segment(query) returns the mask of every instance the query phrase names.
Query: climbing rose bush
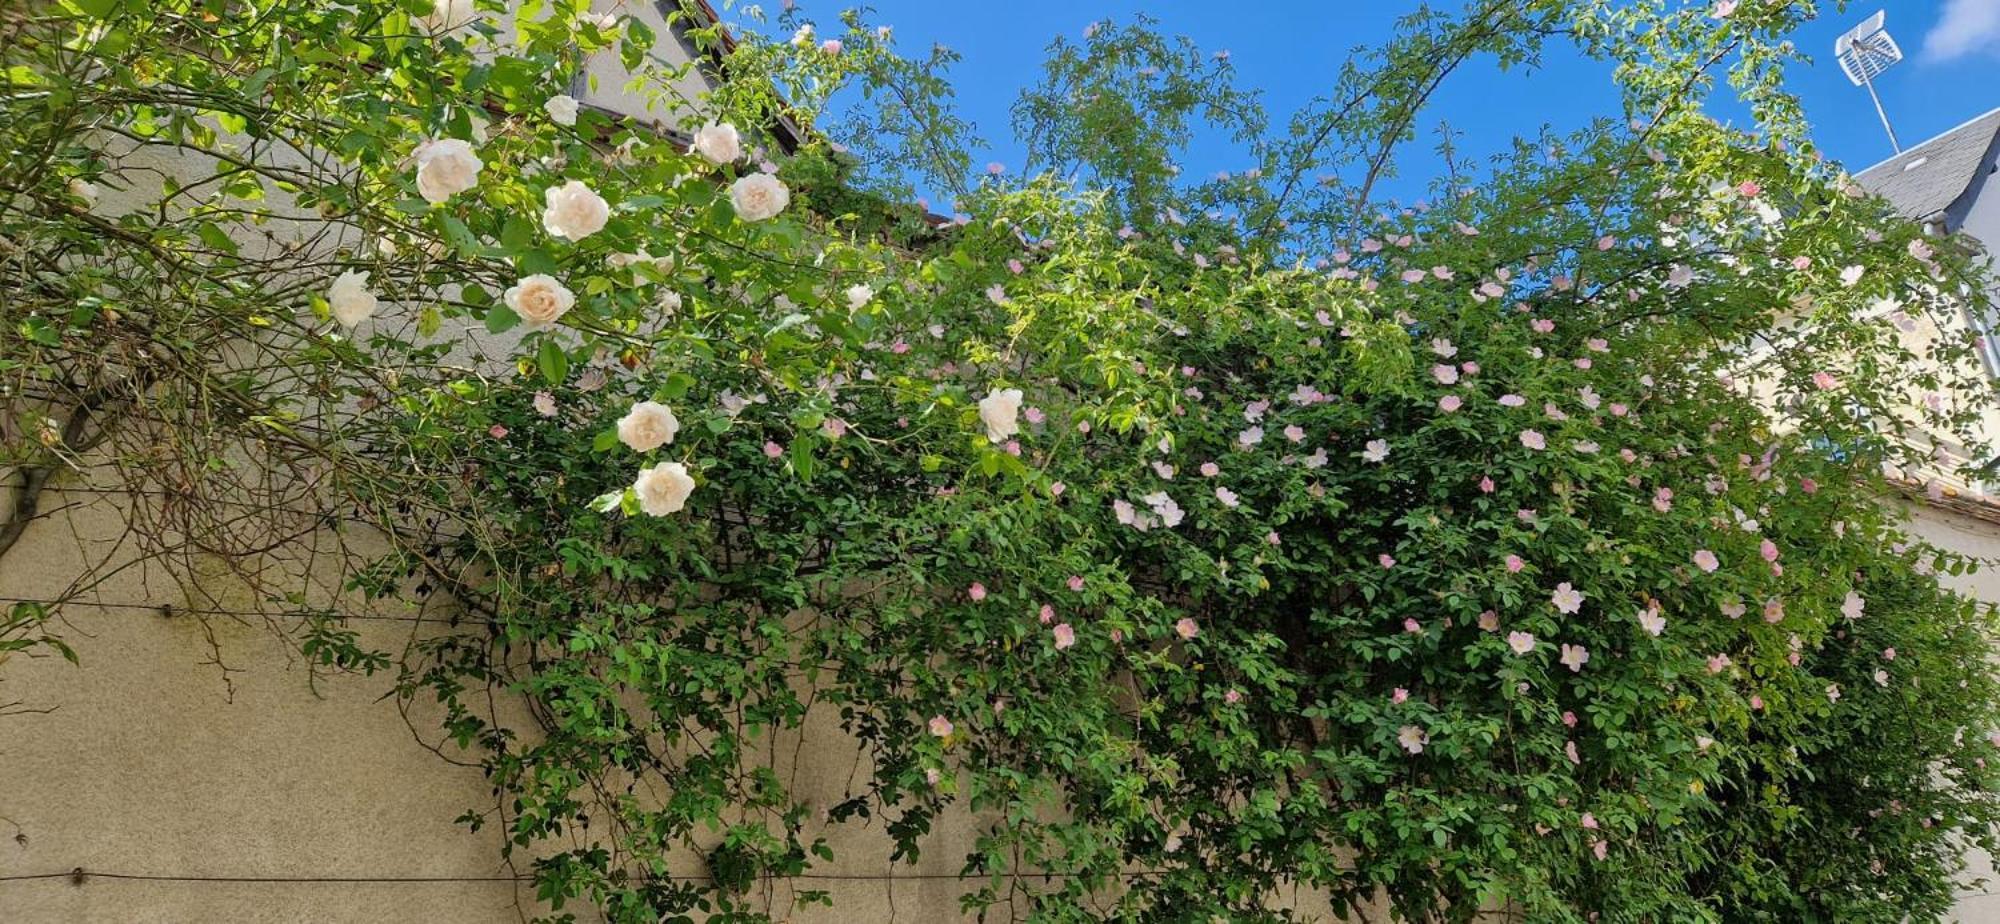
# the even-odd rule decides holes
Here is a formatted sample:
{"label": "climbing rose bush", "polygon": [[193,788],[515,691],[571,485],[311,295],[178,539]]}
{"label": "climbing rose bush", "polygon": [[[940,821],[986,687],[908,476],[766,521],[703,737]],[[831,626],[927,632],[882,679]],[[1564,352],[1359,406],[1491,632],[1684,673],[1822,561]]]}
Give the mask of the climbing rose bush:
{"label": "climbing rose bush", "polygon": [[[586,55],[614,56],[665,104],[673,77],[644,21],[560,0],[516,16],[487,2],[269,5],[249,31],[205,2],[70,1],[6,23],[8,151],[45,151],[6,166],[4,375],[54,413],[119,406],[182,439],[176,459],[117,454],[126,479],[175,487],[193,535],[240,528],[242,503],[273,500],[223,457],[312,474],[294,502],[359,522],[339,566],[352,595],[390,608],[437,596],[457,616],[396,652],[371,652],[334,610],[308,616],[300,651],[326,670],[394,669],[400,697],[441,704],[448,744],[488,773],[498,798],[464,820],[500,828],[556,921],[589,904],[614,921],[783,919],[753,883],[882,858],[835,853],[830,831],[874,824],[895,860],[919,856],[946,815],[971,818],[964,906],[1028,920],[1287,920],[1385,905],[1406,920],[1689,921],[1939,919],[1965,848],[1993,845],[1995,728],[1987,614],[1937,581],[1972,565],[1909,537],[1884,467],[1929,464],[1918,428],[1966,440],[1988,394],[1962,345],[1944,337],[1977,273],[1818,160],[1777,77],[1807,6],[1748,1],[1709,8],[1495,1],[1409,19],[1395,43],[1356,58],[1288,131],[1270,132],[1227,63],[1130,23],[1059,41],[1018,112],[1034,162],[972,177],[936,55],[911,62],[854,14],[826,41],[795,12],[726,46],[702,19],[679,20],[733,77],[702,100],[692,141],[559,99]],[[1432,82],[1469,57],[1530,60],[1558,34],[1619,67],[1626,110],[1573,135],[1529,138],[1477,178],[1456,164],[1424,204],[1390,205],[1377,192]],[[859,768],[840,802],[812,805],[767,761],[815,722],[814,753],[855,752]],[[1175,140],[1202,122],[1246,141],[1245,170],[1206,181],[1178,177]],[[135,165],[165,149],[219,181],[177,183],[170,208],[117,207],[79,189],[153,202]],[[1721,65],[1755,122],[1726,129],[1700,112]],[[56,466],[72,435],[9,442],[26,465]],[[953,193],[951,218],[913,207],[909,181]]]}

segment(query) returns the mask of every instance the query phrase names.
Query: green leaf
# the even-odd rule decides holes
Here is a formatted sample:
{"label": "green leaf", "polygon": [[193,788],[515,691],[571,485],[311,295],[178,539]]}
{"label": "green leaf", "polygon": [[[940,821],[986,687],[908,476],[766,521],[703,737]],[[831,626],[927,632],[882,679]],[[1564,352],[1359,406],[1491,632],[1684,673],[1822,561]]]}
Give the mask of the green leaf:
{"label": "green leaf", "polygon": [[238,253],[238,246],[234,239],[214,223],[204,221],[197,226],[197,233],[201,240],[212,249],[233,255]]}
{"label": "green leaf", "polygon": [[503,302],[495,302],[487,311],[484,321],[485,328],[489,333],[498,334],[509,330],[517,326],[521,320],[517,314]]}
{"label": "green leaf", "polygon": [[450,213],[439,212],[438,216],[446,238],[460,254],[469,257],[481,256],[485,250],[478,238],[464,222]]}
{"label": "green leaf", "polygon": [[124,6],[124,0],[65,0],[79,12],[96,19],[107,19]]}
{"label": "green leaf", "polygon": [[815,440],[802,437],[793,442],[788,453],[793,471],[801,481],[811,481],[815,471],[815,463],[812,451]]}
{"label": "green leaf", "polygon": [[560,384],[566,379],[569,368],[569,357],[554,337],[545,337],[541,342],[537,357],[537,365],[544,379],[552,384]]}

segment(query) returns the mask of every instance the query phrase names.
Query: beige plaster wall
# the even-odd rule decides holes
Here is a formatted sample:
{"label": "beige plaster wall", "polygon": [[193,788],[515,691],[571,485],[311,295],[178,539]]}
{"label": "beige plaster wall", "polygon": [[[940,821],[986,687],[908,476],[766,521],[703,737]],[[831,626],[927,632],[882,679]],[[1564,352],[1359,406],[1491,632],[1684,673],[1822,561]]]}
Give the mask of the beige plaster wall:
{"label": "beige plaster wall", "polygon": [[[53,657],[15,658],[0,668],[0,699],[52,712],[0,717],[0,895],[0,923],[23,924],[158,922],[508,922],[543,912],[514,881],[492,830],[472,834],[454,818],[495,804],[478,770],[448,761],[469,757],[438,741],[437,718],[418,708],[406,719],[392,697],[393,675],[316,677],[284,636],[296,619],[221,615],[211,610],[275,612],[216,572],[189,586],[162,567],[107,553],[125,528],[125,498],[57,491],[60,512],[37,522],[0,562],[0,604],[65,594],[85,572],[111,573],[63,611],[57,630],[79,652],[80,668]],[[769,883],[753,893],[783,921],[958,921],[959,866],[975,832],[972,818],[961,816],[942,823],[919,863],[892,865],[879,823],[825,830],[841,862],[816,872],[841,878]],[[780,738],[768,759],[814,805],[846,799],[860,758],[824,713],[796,736]],[[354,624],[372,646],[397,652],[411,636],[442,630],[439,613],[392,606]],[[798,889],[831,892],[836,905],[790,913]],[[75,870],[148,879],[61,876]],[[683,868],[698,876],[702,864],[691,856]]]}

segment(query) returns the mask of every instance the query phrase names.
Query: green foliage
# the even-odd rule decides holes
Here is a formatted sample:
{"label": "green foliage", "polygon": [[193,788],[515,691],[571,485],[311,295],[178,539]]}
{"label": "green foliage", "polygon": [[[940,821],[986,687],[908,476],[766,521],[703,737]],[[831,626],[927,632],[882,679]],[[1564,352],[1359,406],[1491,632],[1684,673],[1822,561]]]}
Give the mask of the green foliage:
{"label": "green foliage", "polygon": [[[8,29],[0,344],[12,380],[75,401],[112,382],[178,450],[113,452],[130,478],[169,485],[189,508],[272,500],[258,467],[295,473],[317,515],[365,524],[385,543],[341,562],[349,587],[373,599],[445,596],[460,618],[395,655],[401,697],[441,703],[446,734],[485,768],[501,798],[466,823],[499,825],[560,917],[587,903],[617,921],[773,919],[754,884],[838,863],[829,830],[875,824],[896,860],[918,856],[947,812],[975,818],[965,904],[1038,921],[1293,920],[1293,885],[1344,911],[1384,901],[1406,920],[1465,921],[1498,906],[1535,921],[1897,921],[1942,918],[1963,848],[1997,845],[1989,614],[1936,582],[1973,566],[1902,533],[1882,466],[1922,469],[1939,434],[1970,445],[1989,396],[1951,326],[1975,272],[1815,161],[1775,70],[1803,8],[1750,1],[1724,21],[1647,4],[1476,3],[1461,16],[1421,13],[1274,136],[1222,65],[1137,23],[1054,45],[1047,78],[1015,110],[1036,145],[1033,178],[972,182],[942,73],[949,52],[908,63],[859,19],[783,46],[686,24],[734,77],[693,110],[744,132],[747,157],[721,166],[634,122],[587,110],[569,127],[543,110],[587,53],[616,53],[665,104],[678,67],[651,58],[649,30],[587,18],[582,0],[527,5],[508,45],[498,15],[433,36],[401,4],[267,5],[250,21],[205,1],[67,6]],[[1570,137],[1525,139],[1484,176],[1443,176],[1432,205],[1382,212],[1374,194],[1437,82],[1476,56],[1529,67],[1557,35],[1619,65],[1630,109]],[[1172,152],[1197,120],[1248,141],[1259,171],[1209,183],[1176,180]],[[859,769],[840,802],[814,806],[779,766],[805,734],[815,750],[853,749]],[[414,151],[436,138],[470,141],[483,165],[476,184],[433,204],[415,181]],[[784,139],[850,89],[877,113],[848,152]],[[332,614],[312,614],[300,644],[321,667],[386,670]],[[609,201],[604,227],[576,238],[551,233],[544,194],[575,179]],[[1702,117],[1710,70],[1723,61],[1763,121],[1753,135]],[[958,192],[965,222],[941,228],[879,194],[912,177]],[[793,198],[775,218],[746,221],[729,190],[769,162]],[[336,322],[336,277],[357,270],[382,304],[355,326]],[[553,325],[509,290],[542,273],[576,300]],[[670,406],[678,427],[656,446],[619,427],[638,401]],[[193,159],[152,190],[159,155]]]}

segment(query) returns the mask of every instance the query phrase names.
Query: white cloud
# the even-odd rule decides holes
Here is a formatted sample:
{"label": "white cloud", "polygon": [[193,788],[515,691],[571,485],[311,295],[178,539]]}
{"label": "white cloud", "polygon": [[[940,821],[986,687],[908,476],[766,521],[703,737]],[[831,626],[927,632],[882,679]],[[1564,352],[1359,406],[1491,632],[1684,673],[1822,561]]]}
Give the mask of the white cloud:
{"label": "white cloud", "polygon": [[2000,0],[1945,0],[1940,20],[1925,36],[1923,42],[1923,57],[1933,61],[1947,61],[1980,51],[2000,51]]}

